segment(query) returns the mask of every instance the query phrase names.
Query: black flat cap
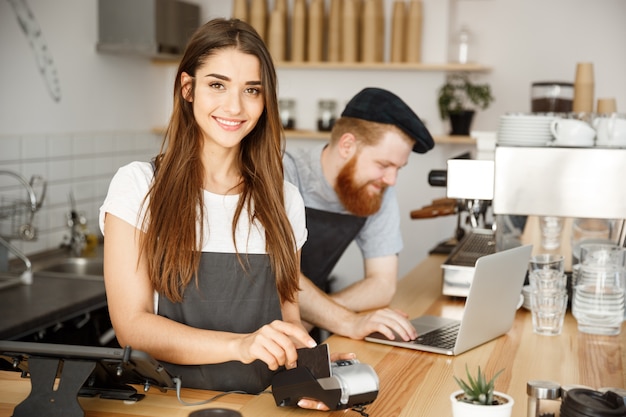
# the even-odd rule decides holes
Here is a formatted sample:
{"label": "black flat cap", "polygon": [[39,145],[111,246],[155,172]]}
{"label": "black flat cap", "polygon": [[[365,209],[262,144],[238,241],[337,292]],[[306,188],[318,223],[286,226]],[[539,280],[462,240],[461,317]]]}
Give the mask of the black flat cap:
{"label": "black flat cap", "polygon": [[343,117],[351,117],[379,123],[395,125],[416,141],[413,147],[413,151],[419,153],[424,153],[433,148],[434,144],[433,138],[420,119],[404,101],[394,94],[384,89],[368,87],[362,90],[349,101],[341,115]]}

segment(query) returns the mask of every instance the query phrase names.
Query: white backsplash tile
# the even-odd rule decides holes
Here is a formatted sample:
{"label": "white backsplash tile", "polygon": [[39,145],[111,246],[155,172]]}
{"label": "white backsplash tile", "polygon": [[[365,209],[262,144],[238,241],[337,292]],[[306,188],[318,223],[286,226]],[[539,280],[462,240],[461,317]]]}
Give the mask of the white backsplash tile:
{"label": "white backsplash tile", "polygon": [[73,154],[75,157],[94,154],[94,150],[95,148],[93,135],[82,133],[73,136]]}
{"label": "white backsplash tile", "polygon": [[[8,188],[13,188],[18,186],[19,182],[14,176],[10,175],[0,175],[0,190]],[[21,163],[18,161],[14,161],[16,162],[2,163],[0,161],[0,171],[8,171],[16,173],[20,173],[21,169]]]}
{"label": "white backsplash tile", "polygon": [[94,143],[93,141],[94,149],[94,153],[102,157],[108,154],[113,154],[116,148],[116,144],[113,139],[113,135],[109,133],[102,133],[94,135]]}
{"label": "white backsplash tile", "polygon": [[85,178],[93,177],[94,173],[94,158],[88,157],[84,157],[80,156],[72,160],[73,168],[73,176],[74,180],[82,180]]}
{"label": "white backsplash tile", "polygon": [[48,161],[47,182],[57,182],[70,181],[73,177],[72,171],[73,165],[70,159],[49,159]]}
{"label": "white backsplash tile", "polygon": [[[100,235],[97,222],[99,209],[107,193],[110,181],[119,167],[135,160],[149,161],[160,149],[161,135],[150,132],[81,132],[77,133],[46,135],[0,136],[0,171],[7,170],[22,175],[28,181],[32,175],[42,175],[47,183],[47,193],[41,208],[35,215],[33,223],[37,228],[37,240],[27,242],[13,240],[11,243],[28,255],[40,251],[59,247],[64,237],[68,235],[67,214],[70,210],[70,192],[74,195],[76,209],[87,218],[87,227],[90,232]],[[24,199],[26,194],[21,188],[20,182],[10,176],[0,175],[0,203],[8,201],[7,197]],[[0,219],[0,233],[11,228],[10,219]],[[36,194],[40,195],[40,187],[35,187]]]}
{"label": "white backsplash tile", "polygon": [[47,162],[44,156],[36,160],[25,160],[22,164],[21,171],[21,175],[25,177],[29,182],[33,176],[38,177],[42,177],[47,180],[45,177],[48,170],[47,167]]}
{"label": "white backsplash tile", "polygon": [[47,156],[47,140],[45,135],[35,135],[22,138],[21,143],[21,160],[45,159]]}
{"label": "white backsplash tile", "polygon": [[17,137],[9,136],[11,137],[0,137],[0,162],[5,161],[16,161],[20,159],[20,142]]}
{"label": "white backsplash tile", "polygon": [[60,135],[62,134],[55,134],[47,137],[47,145],[48,159],[53,159],[59,157],[68,157],[72,155],[72,150],[73,142],[72,137],[68,134]]}
{"label": "white backsplash tile", "polygon": [[45,201],[44,202],[44,208],[49,207],[64,206],[65,210],[69,210],[69,194],[71,190],[71,182],[49,182],[48,185],[48,189]]}

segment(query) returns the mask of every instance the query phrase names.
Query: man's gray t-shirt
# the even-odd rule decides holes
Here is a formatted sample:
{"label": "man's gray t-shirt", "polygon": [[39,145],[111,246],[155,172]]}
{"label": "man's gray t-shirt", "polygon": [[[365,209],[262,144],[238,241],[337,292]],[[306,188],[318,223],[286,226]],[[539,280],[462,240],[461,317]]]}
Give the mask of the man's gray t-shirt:
{"label": "man's gray t-shirt", "polygon": [[[305,207],[331,212],[345,214],[350,214],[343,206],[331,185],[327,182],[322,172],[321,161],[321,153],[326,145],[322,144],[312,149],[297,149],[286,153],[283,159],[284,163],[285,180],[295,185],[299,190],[303,198]],[[399,207],[394,187],[388,187],[385,192],[380,211],[368,217],[365,224],[358,234],[355,240],[365,259],[373,258],[397,254],[401,251],[403,244],[400,226]]]}

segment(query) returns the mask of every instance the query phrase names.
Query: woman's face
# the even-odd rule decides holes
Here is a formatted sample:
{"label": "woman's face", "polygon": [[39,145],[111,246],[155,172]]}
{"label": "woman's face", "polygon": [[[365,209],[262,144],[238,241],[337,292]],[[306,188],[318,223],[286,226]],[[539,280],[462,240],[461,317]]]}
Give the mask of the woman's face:
{"label": "woman's face", "polygon": [[[243,53],[233,48],[221,50],[208,58],[205,63],[197,69],[195,76],[195,90],[193,96],[186,99],[193,103],[194,116],[204,136],[205,140],[222,147],[229,148],[238,146],[243,139],[256,125],[263,111],[265,102],[261,81],[260,63],[258,58],[252,55]],[[188,94],[191,86],[192,78],[188,73],[182,73],[181,78],[184,95]]]}

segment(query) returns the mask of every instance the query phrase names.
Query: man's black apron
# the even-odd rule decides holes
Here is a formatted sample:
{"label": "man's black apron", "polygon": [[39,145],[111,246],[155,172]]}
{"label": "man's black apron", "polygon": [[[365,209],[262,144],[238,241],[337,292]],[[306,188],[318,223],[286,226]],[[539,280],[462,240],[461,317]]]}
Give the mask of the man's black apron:
{"label": "man's black apron", "polygon": [[[264,254],[240,254],[248,271],[244,271],[236,255],[229,253],[203,253],[200,261],[198,287],[193,279],[186,289],[182,303],[173,303],[163,296],[159,297],[158,314],[193,327],[237,333],[252,333],[264,325],[282,318],[278,294],[268,255]],[[251,393],[258,393],[270,386],[273,373],[264,362],[257,360],[249,365],[234,361],[219,364],[201,365],[179,365],[164,363],[165,368],[174,376],[180,376],[184,387],[224,391],[241,390]]]}
{"label": "man's black apron", "polygon": [[365,224],[367,217],[360,217],[352,215],[335,213],[306,207],[306,221],[308,233],[308,238],[302,249],[301,258],[301,272],[325,292],[329,292],[329,275],[349,245],[354,239]]}

